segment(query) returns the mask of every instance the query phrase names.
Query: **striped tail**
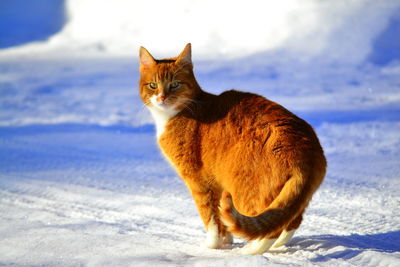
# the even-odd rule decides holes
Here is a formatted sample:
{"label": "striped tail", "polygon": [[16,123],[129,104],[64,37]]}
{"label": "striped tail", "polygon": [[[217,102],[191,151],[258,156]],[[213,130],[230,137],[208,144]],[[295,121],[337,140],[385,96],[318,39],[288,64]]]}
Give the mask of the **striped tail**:
{"label": "striped tail", "polygon": [[222,222],[227,226],[227,230],[233,234],[244,239],[253,240],[257,238],[277,238],[282,231],[287,228],[290,223],[303,213],[309,202],[313,194],[322,182],[325,172],[321,175],[315,176],[310,179],[305,179],[302,174],[294,175],[287,181],[278,195],[265,211],[258,215],[253,217],[243,215],[237,211],[233,204],[231,195],[227,192],[223,192],[220,202],[220,212]]}

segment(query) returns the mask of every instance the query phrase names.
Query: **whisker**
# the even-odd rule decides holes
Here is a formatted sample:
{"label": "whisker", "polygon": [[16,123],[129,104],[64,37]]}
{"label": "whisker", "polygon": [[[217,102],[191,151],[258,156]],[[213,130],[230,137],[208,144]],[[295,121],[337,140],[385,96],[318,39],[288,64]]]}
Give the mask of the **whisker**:
{"label": "whisker", "polygon": [[181,97],[179,97],[179,100],[183,100],[184,101],[189,102],[196,105],[200,105],[200,102],[195,100],[191,98]]}
{"label": "whisker", "polygon": [[190,98],[182,97],[172,97],[178,101],[180,105],[183,105],[184,109],[186,109],[190,111],[193,116],[195,115],[195,111],[194,109],[197,104],[196,101]]}
{"label": "whisker", "polygon": [[139,112],[143,112],[143,111],[148,109],[148,106],[151,102],[147,100],[148,101],[142,101],[144,102],[140,105]]}
{"label": "whisker", "polygon": [[193,116],[195,115],[195,112],[194,111],[188,103],[181,103],[184,107],[184,109],[186,109],[190,111]]}

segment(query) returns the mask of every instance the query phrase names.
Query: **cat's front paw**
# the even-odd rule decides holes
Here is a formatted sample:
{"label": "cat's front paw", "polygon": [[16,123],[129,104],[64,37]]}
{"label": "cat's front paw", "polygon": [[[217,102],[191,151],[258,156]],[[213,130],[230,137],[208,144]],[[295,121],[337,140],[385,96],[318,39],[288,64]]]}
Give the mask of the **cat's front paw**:
{"label": "cat's front paw", "polygon": [[220,249],[224,247],[232,245],[233,241],[233,236],[229,233],[228,232],[226,236],[219,236],[207,235],[207,237],[204,243],[204,246],[208,248],[215,249]]}
{"label": "cat's front paw", "polygon": [[221,249],[224,244],[224,238],[219,236],[207,235],[207,237],[204,243],[204,246],[211,249]]}

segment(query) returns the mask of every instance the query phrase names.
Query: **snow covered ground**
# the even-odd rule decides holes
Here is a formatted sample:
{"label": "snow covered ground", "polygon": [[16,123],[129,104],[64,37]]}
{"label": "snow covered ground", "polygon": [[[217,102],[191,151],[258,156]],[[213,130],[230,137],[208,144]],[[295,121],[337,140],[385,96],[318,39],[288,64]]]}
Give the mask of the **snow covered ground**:
{"label": "snow covered ground", "polygon": [[[234,35],[223,35],[226,26],[215,27],[207,24],[213,46],[208,43],[197,43],[200,54],[196,55],[196,35],[184,37],[192,38],[196,72],[199,82],[205,90],[218,93],[232,87],[261,94],[284,105],[310,122],[318,133],[329,162],[328,174],[306,213],[302,226],[288,246],[257,256],[242,256],[237,251],[243,240],[236,239],[233,247],[221,250],[211,250],[201,246],[206,235],[193,202],[184,185],[161,155],[156,145],[152,121],[137,93],[138,70],[137,55],[138,46],[152,41],[143,31],[137,34],[144,43],[134,44],[128,53],[125,49],[133,42],[131,38],[117,47],[114,36],[92,36],[89,41],[82,39],[84,26],[79,33],[74,27],[93,6],[92,0],[71,1],[67,2],[70,23],[48,41],[0,50],[0,265],[9,266],[315,266],[400,266],[400,70],[400,56],[390,49],[400,41],[393,35],[400,30],[398,12],[400,6],[386,5],[369,7],[371,1],[354,1],[346,8],[338,4],[323,28],[320,23],[304,22],[307,28],[284,28],[288,34],[299,33],[290,47],[282,40],[269,47],[259,39],[241,58],[237,51],[245,49],[245,42],[239,48],[228,45]],[[358,26],[376,25],[369,30],[357,31],[360,37],[337,49],[341,52],[333,56],[336,47],[355,31],[346,31],[353,17],[363,18]],[[304,51],[305,32],[319,36],[320,51],[316,54],[307,52],[305,57],[293,57],[294,51]],[[169,43],[163,52],[153,42],[154,56],[175,56],[186,43],[179,39],[179,44]],[[119,35],[136,30],[136,23],[126,24],[128,15],[115,8],[122,18],[114,24]],[[329,13],[329,8],[318,1],[308,1],[306,6]],[[205,1],[204,7],[197,3],[186,7],[189,13],[201,6],[203,12],[209,3]],[[342,25],[334,19],[336,12],[347,18]],[[309,12],[292,3],[294,13]],[[286,24],[274,18],[275,28],[281,29]],[[102,13],[110,7],[105,0],[99,8]],[[276,10],[282,15],[291,13],[282,6]],[[358,50],[356,45],[361,40],[367,42]],[[226,47],[226,51],[215,52],[218,46]],[[128,1],[118,0],[129,7]],[[318,13],[320,21],[325,13]]]}

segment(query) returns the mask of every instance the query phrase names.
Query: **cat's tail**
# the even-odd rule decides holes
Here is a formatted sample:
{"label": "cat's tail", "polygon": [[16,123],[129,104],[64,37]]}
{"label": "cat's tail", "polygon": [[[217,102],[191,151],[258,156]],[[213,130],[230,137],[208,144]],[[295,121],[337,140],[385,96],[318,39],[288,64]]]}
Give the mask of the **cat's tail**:
{"label": "cat's tail", "polygon": [[258,238],[275,238],[297,218],[301,215],[307,206],[313,194],[321,183],[325,174],[325,169],[322,172],[312,177],[306,177],[300,172],[296,175],[294,175],[286,182],[278,195],[264,212],[256,216],[246,216],[238,212],[234,206],[231,195],[227,192],[223,192],[220,202],[220,213],[222,222],[227,226],[227,230],[233,234],[239,237],[250,240]]}

